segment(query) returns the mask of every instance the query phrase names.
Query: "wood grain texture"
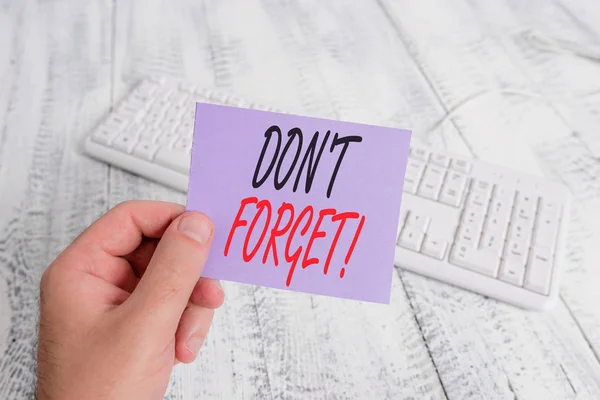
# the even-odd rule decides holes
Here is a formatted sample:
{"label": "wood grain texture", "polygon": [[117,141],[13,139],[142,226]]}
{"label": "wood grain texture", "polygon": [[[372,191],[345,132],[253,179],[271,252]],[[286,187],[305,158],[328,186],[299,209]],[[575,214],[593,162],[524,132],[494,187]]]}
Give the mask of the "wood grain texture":
{"label": "wood grain texture", "polygon": [[[103,29],[110,15],[110,1],[101,1],[75,4],[65,1],[46,3],[24,1],[5,3],[0,12],[1,17],[10,31],[3,34],[0,67],[2,74],[2,101],[0,155],[3,166],[0,170],[1,203],[0,224],[0,277],[7,286],[8,304],[11,310],[6,349],[0,357],[0,398],[31,398],[35,388],[35,363],[38,283],[42,272],[48,264],[84,227],[105,210],[106,167],[78,154],[78,141],[81,135],[108,105],[109,71],[107,60],[111,32]],[[90,102],[85,96],[97,89],[105,94]]]}
{"label": "wood grain texture", "polygon": [[[228,0],[48,2],[0,1],[0,293],[0,387],[0,398],[30,398],[35,380],[34,362],[37,284],[42,270],[86,225],[118,202],[131,199],[158,199],[184,203],[185,196],[136,176],[79,155],[77,142],[143,75],[158,74],[184,78],[206,86],[298,113],[413,129],[418,142],[564,180],[576,194],[562,302],[550,314],[529,313],[405,271],[394,271],[391,306],[380,306],[224,282],[227,303],[219,310],[199,359],[191,366],[177,366],[165,398],[274,399],[591,399],[600,398],[598,291],[598,231],[590,216],[600,221],[598,180],[598,65],[572,56],[539,51],[522,38],[531,27],[588,44],[598,43],[600,33],[595,25],[600,7],[586,0],[532,1],[427,0],[418,2],[399,0],[322,1]],[[442,127],[430,129],[449,112],[456,112]]]}
{"label": "wood grain texture", "polygon": [[563,2],[536,1],[529,7],[520,7],[514,2],[499,3],[473,2],[473,9],[490,27],[495,37],[500,41],[502,32],[508,32],[509,39],[501,40],[509,55],[529,78],[538,92],[542,94],[571,130],[571,136],[556,141],[548,140],[538,153],[549,170],[570,188],[575,200],[567,268],[562,293],[562,297],[576,320],[583,327],[584,335],[596,358],[600,356],[600,311],[597,306],[600,299],[594,287],[599,278],[600,257],[596,249],[600,233],[597,223],[600,219],[599,209],[600,187],[600,136],[597,131],[600,120],[600,63],[557,49],[540,49],[527,39],[526,33],[533,31],[553,39],[570,42],[600,53],[597,27],[591,21],[600,16],[597,7],[590,7],[590,3],[577,1]]}
{"label": "wood grain texture", "polygon": [[[405,280],[420,323],[433,333],[428,342],[449,398],[596,398],[599,390],[594,378],[598,374],[597,363],[586,344],[585,335],[557,330],[551,326],[576,326],[566,304],[562,304],[551,314],[553,321],[539,314],[528,314],[458,290],[431,285],[424,277]],[[530,93],[534,84],[497,39],[489,32],[485,21],[478,17],[466,2],[454,2],[451,10],[438,1],[414,2],[384,1],[384,7],[411,52],[448,108],[452,109],[466,98],[483,93],[455,119],[462,134],[475,156],[539,175],[542,171],[533,146],[543,140],[551,140],[569,136],[571,130],[552,105],[535,96],[526,95],[520,100],[499,94],[508,88]],[[434,308],[436,298],[443,298],[444,307]],[[467,365],[456,364],[461,361],[473,366],[469,375]],[[574,385],[572,377],[584,378]],[[579,344],[575,353],[572,348],[573,341]],[[429,23],[426,29],[419,23],[425,20]],[[553,343],[552,352],[548,351],[548,343]],[[502,16],[496,13],[495,18],[502,20]]]}

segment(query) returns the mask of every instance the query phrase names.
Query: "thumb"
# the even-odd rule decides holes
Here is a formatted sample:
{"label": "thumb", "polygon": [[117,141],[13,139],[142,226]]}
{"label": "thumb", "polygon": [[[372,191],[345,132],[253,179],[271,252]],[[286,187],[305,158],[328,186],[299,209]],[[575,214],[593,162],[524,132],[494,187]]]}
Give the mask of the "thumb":
{"label": "thumb", "polygon": [[172,222],[163,235],[139,283],[129,299],[135,312],[142,312],[141,318],[149,323],[150,327],[155,327],[175,332],[182,314],[186,307],[193,290],[200,276],[209,253],[209,249],[213,238],[214,227],[212,222],[206,215],[196,212],[189,212],[183,214]]}

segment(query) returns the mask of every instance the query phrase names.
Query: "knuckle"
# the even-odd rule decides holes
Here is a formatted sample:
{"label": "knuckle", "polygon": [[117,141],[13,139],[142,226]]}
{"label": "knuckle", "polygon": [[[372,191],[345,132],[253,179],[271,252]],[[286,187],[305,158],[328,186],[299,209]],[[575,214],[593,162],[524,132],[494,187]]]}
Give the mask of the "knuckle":
{"label": "knuckle", "polygon": [[115,207],[116,208],[128,208],[135,204],[138,201],[134,200],[126,200],[118,203]]}
{"label": "knuckle", "polygon": [[127,213],[131,208],[135,207],[135,206],[137,202],[134,200],[127,200],[119,203],[114,207],[113,208],[113,212],[119,214],[123,213]]}

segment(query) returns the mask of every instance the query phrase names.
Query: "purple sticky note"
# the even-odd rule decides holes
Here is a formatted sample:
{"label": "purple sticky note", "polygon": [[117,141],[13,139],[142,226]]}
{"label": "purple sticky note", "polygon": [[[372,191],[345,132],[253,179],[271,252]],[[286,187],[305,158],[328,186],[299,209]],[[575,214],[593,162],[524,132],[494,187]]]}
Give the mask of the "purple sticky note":
{"label": "purple sticky note", "polygon": [[404,178],[411,136],[411,131],[330,120],[201,103],[197,103],[187,203],[187,209],[206,213],[215,222],[215,234],[210,254],[202,275],[216,279],[372,302],[389,303],[395,246]]}

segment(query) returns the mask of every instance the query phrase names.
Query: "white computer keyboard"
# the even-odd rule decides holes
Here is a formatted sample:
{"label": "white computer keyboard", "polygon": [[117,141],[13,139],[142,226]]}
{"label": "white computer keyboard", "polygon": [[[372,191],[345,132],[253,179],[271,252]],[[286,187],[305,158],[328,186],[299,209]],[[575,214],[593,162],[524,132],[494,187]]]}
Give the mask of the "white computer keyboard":
{"label": "white computer keyboard", "polygon": [[[487,296],[521,307],[538,310],[548,308],[557,299],[570,199],[568,191],[558,184],[485,162],[412,146],[407,166],[395,257],[396,266]],[[187,191],[187,183],[196,101],[276,111],[266,106],[210,91],[190,83],[160,79],[146,79],[134,89],[98,127],[85,138],[84,147],[86,153],[98,159],[183,192]]]}

